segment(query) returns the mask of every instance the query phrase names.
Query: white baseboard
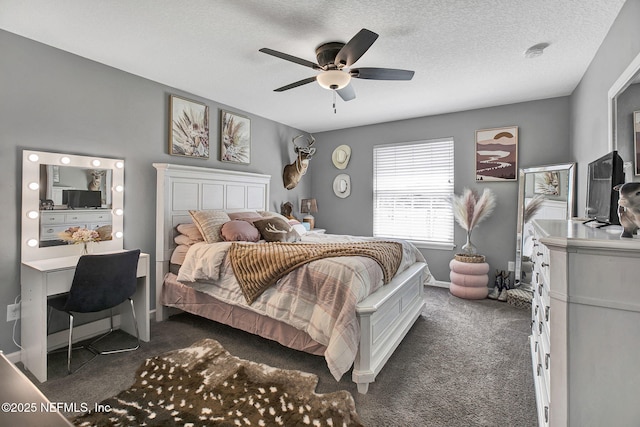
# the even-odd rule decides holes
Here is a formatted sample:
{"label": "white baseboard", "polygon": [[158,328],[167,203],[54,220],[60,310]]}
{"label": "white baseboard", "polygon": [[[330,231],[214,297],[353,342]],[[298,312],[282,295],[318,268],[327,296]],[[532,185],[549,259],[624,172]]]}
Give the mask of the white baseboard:
{"label": "white baseboard", "polygon": [[450,287],[450,282],[440,281],[436,280],[431,286],[435,287],[439,287],[449,289]]}

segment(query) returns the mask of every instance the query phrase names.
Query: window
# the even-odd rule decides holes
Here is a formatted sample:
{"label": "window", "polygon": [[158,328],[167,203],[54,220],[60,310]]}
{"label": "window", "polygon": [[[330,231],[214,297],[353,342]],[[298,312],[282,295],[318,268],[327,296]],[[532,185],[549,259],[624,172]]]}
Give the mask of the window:
{"label": "window", "polygon": [[453,248],[454,232],[454,219],[451,204],[454,188],[454,143],[452,138],[395,144],[378,145],[374,147],[374,179],[373,234],[377,237],[399,238],[415,241],[419,246]]}

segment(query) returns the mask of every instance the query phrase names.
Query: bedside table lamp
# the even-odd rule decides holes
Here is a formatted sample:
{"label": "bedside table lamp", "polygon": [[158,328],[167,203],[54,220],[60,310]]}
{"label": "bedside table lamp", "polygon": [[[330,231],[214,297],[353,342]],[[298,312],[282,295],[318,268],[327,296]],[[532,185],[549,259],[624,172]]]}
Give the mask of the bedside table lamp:
{"label": "bedside table lamp", "polygon": [[316,199],[312,198],[313,199],[302,199],[300,213],[307,213],[303,218],[303,223],[309,223],[310,229],[314,228],[315,219],[311,214],[318,211]]}

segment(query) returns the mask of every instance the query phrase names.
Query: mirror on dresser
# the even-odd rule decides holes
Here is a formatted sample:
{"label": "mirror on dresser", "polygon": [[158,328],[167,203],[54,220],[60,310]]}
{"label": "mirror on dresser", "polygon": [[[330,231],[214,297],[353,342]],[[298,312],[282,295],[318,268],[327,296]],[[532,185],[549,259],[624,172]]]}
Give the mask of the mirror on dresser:
{"label": "mirror on dresser", "polygon": [[117,159],[25,150],[23,155],[22,208],[22,261],[29,261],[75,255],[79,255],[81,248],[77,245],[72,245],[60,238],[60,233],[72,227],[79,227],[98,231],[99,241],[91,243],[92,252],[105,252],[123,249],[123,222],[124,160]]}
{"label": "mirror on dresser", "polygon": [[540,166],[520,169],[519,174],[518,207],[515,276],[515,280],[523,285],[530,283],[531,273],[531,255],[535,248],[529,223],[533,219],[571,219],[574,215],[576,167],[575,163],[560,164]]}
{"label": "mirror on dresser", "polygon": [[637,126],[634,122],[634,111],[640,111],[640,53],[628,66],[612,86],[608,93],[609,129],[609,151],[617,151],[625,162],[625,181],[640,181],[640,147],[636,146],[634,136]]}

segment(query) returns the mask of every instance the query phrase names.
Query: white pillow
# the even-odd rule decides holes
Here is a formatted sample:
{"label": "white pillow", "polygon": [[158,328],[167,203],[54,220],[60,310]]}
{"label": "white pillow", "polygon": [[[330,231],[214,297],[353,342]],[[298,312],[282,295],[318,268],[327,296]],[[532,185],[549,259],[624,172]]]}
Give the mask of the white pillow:
{"label": "white pillow", "polygon": [[300,236],[304,236],[308,232],[304,225],[300,224],[293,224],[292,227],[298,234]]}

